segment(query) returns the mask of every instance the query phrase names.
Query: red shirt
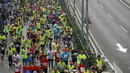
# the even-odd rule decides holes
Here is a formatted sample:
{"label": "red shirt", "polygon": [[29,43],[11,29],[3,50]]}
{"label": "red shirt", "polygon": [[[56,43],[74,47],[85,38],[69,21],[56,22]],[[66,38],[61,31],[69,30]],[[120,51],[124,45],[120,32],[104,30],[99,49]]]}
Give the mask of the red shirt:
{"label": "red shirt", "polygon": [[[40,67],[36,66],[24,66],[23,69],[23,71],[26,70],[37,70],[38,72],[39,73],[40,73]],[[23,72],[23,73],[24,73],[25,72]]]}
{"label": "red shirt", "polygon": [[42,68],[48,68],[48,59],[42,59],[41,62]]}
{"label": "red shirt", "polygon": [[36,39],[39,39],[40,37],[37,33]]}
{"label": "red shirt", "polygon": [[41,61],[44,57],[44,55],[40,55],[40,59]]}
{"label": "red shirt", "polygon": [[85,69],[86,65],[84,64],[80,64],[78,68],[80,73],[83,73]]}
{"label": "red shirt", "polygon": [[60,59],[60,52],[56,52],[55,55],[55,60],[59,61]]}
{"label": "red shirt", "polygon": [[30,49],[30,54],[33,54],[34,52],[34,48],[32,46]]}

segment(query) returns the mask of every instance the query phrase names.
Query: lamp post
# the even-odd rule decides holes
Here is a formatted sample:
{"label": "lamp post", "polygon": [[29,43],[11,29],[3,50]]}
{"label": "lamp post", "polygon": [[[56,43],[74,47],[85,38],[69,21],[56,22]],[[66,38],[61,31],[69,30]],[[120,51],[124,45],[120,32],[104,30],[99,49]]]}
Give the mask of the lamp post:
{"label": "lamp post", "polygon": [[74,12],[73,10],[74,13],[74,17],[75,15],[75,10],[76,12],[75,8],[76,10],[75,2],[76,4],[76,0],[74,0],[73,6],[74,4],[74,10],[73,8]]}
{"label": "lamp post", "polygon": [[84,0],[82,0],[82,16],[81,21],[82,19],[81,23],[82,21],[81,29],[82,27],[81,34],[81,38],[83,42],[84,30],[83,32],[84,22]]}
{"label": "lamp post", "polygon": [[89,49],[89,30],[88,17],[88,0],[86,0],[86,37],[87,49]]}

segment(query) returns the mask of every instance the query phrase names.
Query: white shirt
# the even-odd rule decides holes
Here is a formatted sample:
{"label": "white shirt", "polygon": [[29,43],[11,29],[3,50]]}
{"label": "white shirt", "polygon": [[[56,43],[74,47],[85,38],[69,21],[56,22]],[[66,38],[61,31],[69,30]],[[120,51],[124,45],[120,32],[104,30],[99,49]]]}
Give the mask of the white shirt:
{"label": "white shirt", "polygon": [[47,51],[48,59],[53,59],[54,53],[54,51],[52,49],[51,51],[49,50]]}
{"label": "white shirt", "polygon": [[20,63],[16,64],[18,63],[13,64],[15,65],[15,72],[20,72]]}
{"label": "white shirt", "polygon": [[20,55],[18,53],[17,55],[13,55],[12,59],[13,57],[13,61],[16,61],[17,59],[21,59]]}

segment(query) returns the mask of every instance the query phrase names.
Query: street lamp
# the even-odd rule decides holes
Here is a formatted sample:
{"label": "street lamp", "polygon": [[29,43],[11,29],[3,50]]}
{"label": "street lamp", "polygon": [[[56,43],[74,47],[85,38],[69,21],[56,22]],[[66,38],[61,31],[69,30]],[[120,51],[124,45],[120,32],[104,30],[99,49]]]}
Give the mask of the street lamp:
{"label": "street lamp", "polygon": [[84,30],[83,32],[84,22],[84,0],[82,0],[82,19],[81,17],[82,22],[81,20],[82,23],[81,28],[82,26],[81,38],[83,42]]}

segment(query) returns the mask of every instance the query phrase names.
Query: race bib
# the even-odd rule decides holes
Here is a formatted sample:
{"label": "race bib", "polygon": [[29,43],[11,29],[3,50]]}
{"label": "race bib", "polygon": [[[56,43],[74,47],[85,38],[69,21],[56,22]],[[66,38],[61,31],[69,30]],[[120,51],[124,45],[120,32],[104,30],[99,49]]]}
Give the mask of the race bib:
{"label": "race bib", "polygon": [[84,67],[80,67],[80,71],[83,72],[84,72],[85,68]]}
{"label": "race bib", "polygon": [[60,58],[59,52],[58,54],[57,52],[56,57]]}
{"label": "race bib", "polygon": [[74,53],[75,56],[79,55],[77,54],[79,53]]}
{"label": "race bib", "polygon": [[47,66],[47,63],[43,63],[43,66]]}
{"label": "race bib", "polygon": [[67,58],[68,56],[69,55],[64,55],[64,58]]}
{"label": "race bib", "polygon": [[15,72],[19,72],[20,71],[19,68],[15,68]]}
{"label": "race bib", "polygon": [[71,36],[68,36],[68,38],[71,38]]}

